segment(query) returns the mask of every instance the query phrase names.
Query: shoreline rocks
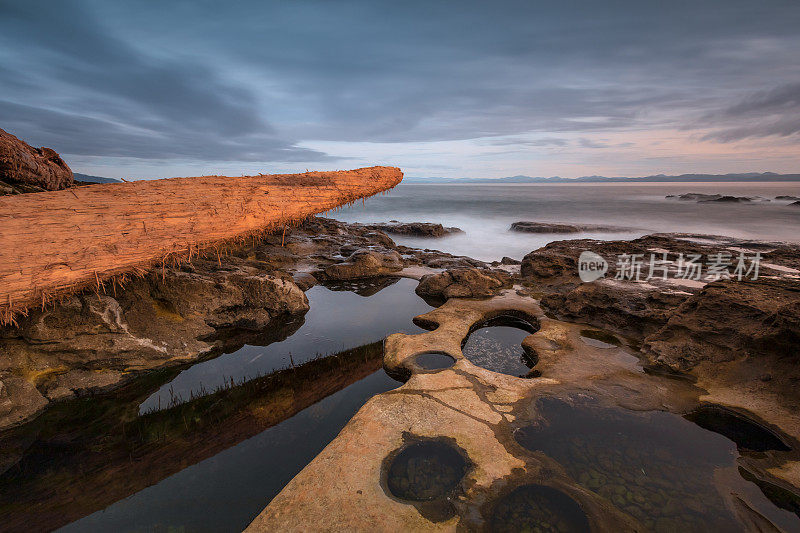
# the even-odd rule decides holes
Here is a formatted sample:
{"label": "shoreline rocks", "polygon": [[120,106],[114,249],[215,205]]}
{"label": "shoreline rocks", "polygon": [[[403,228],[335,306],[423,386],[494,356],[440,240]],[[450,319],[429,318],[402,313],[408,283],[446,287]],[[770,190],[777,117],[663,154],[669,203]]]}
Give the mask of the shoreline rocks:
{"label": "shoreline rocks", "polygon": [[396,275],[405,267],[444,268],[486,268],[485,262],[436,251],[397,246],[387,235],[375,229],[314,216],[300,226],[267,236],[262,242],[236,247],[228,256],[195,259],[180,266],[154,269],[140,278],[129,279],[123,287],[107,285],[99,294],[89,291],[73,295],[43,309],[32,309],[27,316],[20,317],[18,326],[0,326],[0,371],[0,429],[29,420],[55,401],[109,391],[151,370],[180,365],[214,356],[240,344],[242,339],[278,331],[288,319],[301,324],[309,303],[303,292],[321,281],[335,282]]}
{"label": "shoreline rocks", "polygon": [[446,227],[438,223],[413,222],[407,223],[403,223],[395,221],[390,221],[389,223],[371,224],[365,225],[366,227],[392,234],[415,237],[436,238],[442,237],[453,234],[464,233],[460,228],[454,227]]}
{"label": "shoreline rocks", "polygon": [[0,190],[7,194],[17,194],[42,190],[57,190],[71,187],[73,183],[73,173],[69,167],[54,150],[45,147],[34,148],[10,133],[0,129],[0,183],[5,182]]}
{"label": "shoreline rocks", "polygon": [[[738,203],[761,202],[770,202],[770,199],[759,196],[737,196],[716,194],[696,193],[686,193],[678,195],[666,195],[665,199],[676,199],[680,201],[694,201],[700,203],[712,202],[719,203]],[[785,197],[777,196],[776,201]]]}
{"label": "shoreline rocks", "polygon": [[571,224],[528,221],[519,221],[511,224],[510,231],[526,233],[549,234],[593,232],[624,232],[629,231],[631,229],[612,226]]}
{"label": "shoreline rocks", "polygon": [[[763,364],[766,370],[788,357],[795,361],[798,355],[793,349],[800,341],[800,268],[800,246],[780,243],[761,243],[732,238],[679,234],[654,234],[630,241],[594,241],[588,240],[556,241],[526,255],[521,266],[521,278],[533,290],[540,291],[542,308],[560,318],[604,328],[630,337],[643,346],[643,353],[654,364],[668,367],[674,371],[685,372],[705,361],[716,363],[752,358]],[[759,279],[685,279],[675,275],[677,258],[698,254],[705,258],[717,253],[728,253],[735,260],[740,250],[761,254]],[[605,278],[583,284],[578,277],[577,257],[585,249],[598,253],[608,261],[608,271]],[[615,279],[618,266],[613,259],[621,254],[639,254],[643,259],[642,280]],[[660,273],[652,279],[646,280],[649,258],[652,253],[660,260],[667,251],[667,279]],[[800,372],[794,371],[793,375],[800,379]]]}

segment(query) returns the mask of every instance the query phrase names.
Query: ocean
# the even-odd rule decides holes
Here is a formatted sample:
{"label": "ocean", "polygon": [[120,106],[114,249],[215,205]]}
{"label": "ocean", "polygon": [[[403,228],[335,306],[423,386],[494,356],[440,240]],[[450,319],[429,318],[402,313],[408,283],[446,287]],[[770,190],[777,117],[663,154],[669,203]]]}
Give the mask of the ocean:
{"label": "ocean", "polygon": [[[800,243],[800,206],[790,206],[788,201],[776,201],[775,196],[787,195],[800,197],[800,182],[764,182],[760,183],[711,183],[565,184],[553,185],[531,184],[519,185],[497,184],[401,184],[390,192],[333,213],[333,217],[346,222],[385,222],[391,220],[406,222],[434,222],[461,228],[465,233],[434,239],[392,236],[397,243],[410,246],[435,249],[488,261],[500,259],[504,256],[520,259],[527,253],[555,240],[579,238],[611,239],[631,239],[653,232],[680,232],[730,236],[739,238]],[[621,227],[624,231],[569,234],[528,234],[509,231],[511,222],[526,221],[590,224]],[[738,204],[724,203],[701,203],[664,198],[668,196],[694,192],[736,196],[761,197],[772,200]]]}

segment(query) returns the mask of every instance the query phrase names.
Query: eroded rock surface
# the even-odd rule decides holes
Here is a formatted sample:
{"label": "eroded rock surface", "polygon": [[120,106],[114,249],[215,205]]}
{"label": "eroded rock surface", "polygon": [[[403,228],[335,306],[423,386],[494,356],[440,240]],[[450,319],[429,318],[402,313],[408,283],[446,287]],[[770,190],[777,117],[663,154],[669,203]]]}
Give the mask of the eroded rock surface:
{"label": "eroded rock surface", "polygon": [[0,128],[0,181],[8,183],[1,190],[11,189],[7,193],[35,192],[37,190],[56,190],[70,187],[73,182],[73,173],[67,165],[55,151],[49,148],[35,148]]}
{"label": "eroded rock surface", "polygon": [[457,233],[463,233],[462,229],[455,227],[446,227],[438,223],[412,222],[408,223],[396,222],[388,222],[390,223],[372,224],[368,224],[367,227],[382,231],[391,234],[418,237],[430,237],[435,238]]}
{"label": "eroded rock surface", "polygon": [[[720,464],[703,462],[704,474],[662,465],[682,464],[668,449],[622,450],[608,442],[600,459],[584,434],[574,444],[588,463],[575,471],[576,458],[560,463],[556,453],[543,452],[538,443],[529,448],[518,436],[530,427],[535,442],[536,432],[548,426],[539,398],[564,405],[565,412],[585,398],[599,413],[625,407],[630,424],[644,424],[652,412],[667,420],[663,411],[682,414],[696,406],[703,391],[684,381],[646,375],[629,349],[584,343],[582,326],[547,318],[532,299],[509,292],[486,300],[452,299],[442,306],[414,320],[432,331],[415,335],[395,334],[386,339],[384,365],[393,375],[403,375],[407,381],[397,389],[372,397],[329,446],[284,488],[253,522],[246,531],[302,531],[322,525],[329,530],[405,530],[440,531],[489,530],[497,517],[497,502],[520,487],[541,486],[580,507],[591,531],[675,531],[698,525],[698,515],[718,525],[750,524],[754,515],[767,530],[774,526],[762,514],[764,496],[740,491],[733,463],[724,468],[731,476],[709,476]],[[539,326],[537,331],[523,340],[523,346],[537,355],[540,378],[520,379],[477,367],[464,357],[460,346],[478,322],[511,313]],[[391,490],[392,460],[417,442],[439,442],[462,454],[469,466],[461,481],[442,499],[422,503]],[[430,370],[416,363],[417,355],[434,352],[450,356],[456,364]],[[748,469],[770,478],[767,470],[775,459],[761,455],[741,461]],[[643,494],[668,493],[671,503],[660,505]],[[657,469],[665,468],[687,485],[670,487],[670,476]],[[638,468],[640,456],[654,461],[645,473]],[[509,524],[530,510],[523,505]],[[707,451],[688,450],[693,460]],[[682,420],[674,416],[668,420],[677,428]],[[793,458],[792,452],[782,452],[781,461]],[[700,490],[704,493],[702,506],[695,503]],[[675,493],[684,498],[676,506]],[[590,413],[582,415],[596,424]]]}
{"label": "eroded rock surface", "polygon": [[415,292],[424,298],[442,301],[452,298],[476,298],[493,296],[502,289],[510,286],[512,279],[508,273],[500,270],[470,268],[464,268],[450,269],[440,273],[423,276]]}
{"label": "eroded rock surface", "polygon": [[645,338],[645,349],[656,361],[681,370],[689,370],[702,361],[723,362],[748,357],[756,359],[796,359],[800,354],[800,282],[792,279],[763,278],[755,281],[742,282],[727,280],[710,283],[671,312],[664,326]]}
{"label": "eroded rock surface", "polygon": [[277,232],[261,242],[247,244],[218,257],[194,260],[181,266],[155,269],[141,278],[130,279],[123,285],[107,283],[97,295],[91,292],[71,296],[56,305],[30,311],[16,326],[0,327],[0,424],[0,428],[27,420],[54,401],[111,389],[144,371],[191,362],[220,353],[246,335],[258,335],[273,328],[273,322],[284,317],[300,317],[309,309],[304,291],[322,281],[348,281],[399,273],[405,267],[415,267],[426,273],[444,267],[485,266],[480,262],[431,250],[398,247],[385,233],[367,227],[314,217],[299,227]]}
{"label": "eroded rock surface", "polygon": [[628,229],[612,226],[576,224],[557,223],[526,221],[519,221],[511,224],[510,229],[511,231],[527,233],[555,234],[566,233],[597,232],[624,232]]}
{"label": "eroded rock surface", "polygon": [[[725,237],[684,234],[657,234],[630,241],[597,241],[579,240],[554,242],[527,255],[522,263],[522,276],[528,286],[526,292],[541,298],[542,307],[558,318],[589,324],[623,334],[642,346],[642,354],[654,370],[661,368],[669,372],[688,373],[708,392],[708,399],[753,413],[794,434],[800,434],[799,421],[789,414],[800,408],[797,384],[800,380],[800,259],[800,246],[782,243],[750,241]],[[675,272],[679,255],[702,254],[704,265],[710,254],[728,253],[736,265],[736,258],[742,250],[748,255],[761,254],[758,280],[747,274],[741,279],[684,279]],[[649,266],[644,262],[641,282],[629,279],[615,279],[620,267],[614,260],[620,254],[640,254],[647,259],[652,252],[661,260],[667,251],[668,279],[663,280],[660,273],[653,279],[645,280]],[[582,284],[577,275],[577,258],[584,249],[598,253],[609,261],[606,278]],[[787,476],[794,483],[800,482],[800,476],[790,471]]]}
{"label": "eroded rock surface", "polygon": [[403,267],[403,262],[400,254],[393,250],[358,250],[349,255],[346,261],[328,266],[324,272],[327,278],[334,280],[349,280],[387,275],[400,271]]}

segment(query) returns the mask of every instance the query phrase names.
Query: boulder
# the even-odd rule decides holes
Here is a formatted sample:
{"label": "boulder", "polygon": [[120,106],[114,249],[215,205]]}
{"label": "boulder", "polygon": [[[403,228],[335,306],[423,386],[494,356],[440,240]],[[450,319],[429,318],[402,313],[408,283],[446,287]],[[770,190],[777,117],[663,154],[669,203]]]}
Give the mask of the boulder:
{"label": "boulder", "polygon": [[324,271],[325,276],[332,280],[348,280],[389,275],[402,269],[404,265],[402,257],[394,250],[386,250],[380,251],[368,249],[362,249],[354,252],[343,262],[328,266]]}
{"label": "boulder", "polygon": [[487,297],[495,295],[502,289],[511,285],[511,276],[504,271],[472,268],[449,269],[441,273],[431,274],[422,277],[416,289],[416,293],[424,298],[440,301],[452,298],[464,298]]}
{"label": "boulder", "polygon": [[73,183],[73,174],[71,170],[56,152],[48,147],[34,148],[23,141],[1,129],[0,130],[0,180],[12,185],[17,184],[38,187],[45,190],[56,190],[70,187]]}

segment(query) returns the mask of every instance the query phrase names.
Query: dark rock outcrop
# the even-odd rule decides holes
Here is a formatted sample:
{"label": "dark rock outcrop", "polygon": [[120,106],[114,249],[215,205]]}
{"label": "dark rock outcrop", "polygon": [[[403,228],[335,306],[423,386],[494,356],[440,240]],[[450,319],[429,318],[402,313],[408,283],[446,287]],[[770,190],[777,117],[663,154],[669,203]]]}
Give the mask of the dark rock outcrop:
{"label": "dark rock outcrop", "polygon": [[707,202],[730,203],[738,203],[751,202],[752,200],[748,197],[738,197],[727,195],[711,199],[699,200],[699,202]]}
{"label": "dark rock outcrop", "polygon": [[[521,269],[522,279],[540,295],[542,307],[562,319],[585,323],[620,333],[643,343],[644,352],[655,364],[686,372],[702,362],[716,363],[738,359],[752,359],[765,362],[768,368],[777,361],[796,358],[800,335],[800,283],[797,279],[800,247],[782,243],[752,242],[734,238],[680,234],[654,234],[630,241],[594,241],[586,240],[556,241],[525,256]],[[705,259],[715,253],[728,253],[734,262],[739,251],[745,249],[750,254],[761,253],[761,260],[758,280],[746,275],[742,280],[684,279],[675,275],[675,263],[679,255],[699,254]],[[578,277],[577,258],[585,249],[599,254],[610,263],[606,278],[583,284]],[[615,257],[624,254],[641,254],[644,261],[641,281],[617,279]],[[646,279],[650,253],[662,258],[667,250],[668,276]]]}
{"label": "dark rock outcrop", "polygon": [[762,278],[755,281],[740,281],[723,280],[708,284],[700,291],[672,310],[665,325],[645,339],[644,349],[658,363],[682,370],[688,370],[703,361],[722,362],[744,357],[759,358],[775,357],[782,358],[797,358],[800,344],[800,282],[789,278]]}
{"label": "dark rock outcrop", "polygon": [[466,298],[487,297],[495,295],[502,289],[511,285],[511,276],[504,271],[472,268],[457,268],[434,274],[430,274],[422,277],[416,290],[417,294],[424,298],[436,301],[442,301],[452,298]]}
{"label": "dark rock outcrop", "polygon": [[455,227],[445,227],[441,224],[436,223],[414,222],[409,223],[393,222],[388,223],[372,224],[366,225],[368,227],[391,234],[418,237],[428,237],[435,238],[457,233],[463,233],[462,229]]}
{"label": "dark rock outcrop", "polygon": [[70,187],[73,183],[73,174],[71,170],[56,152],[48,147],[35,148],[0,128],[0,181],[7,182],[14,190],[10,193],[21,192],[33,192],[29,187],[39,188],[43,190],[56,190]]}
{"label": "dark rock outcrop", "polygon": [[374,250],[366,249],[353,252],[346,261],[328,266],[324,272],[327,278],[333,280],[348,280],[389,275],[403,269],[403,261],[400,255],[394,250]]}
{"label": "dark rock outcrop", "polygon": [[685,301],[690,296],[686,291],[669,290],[640,283],[626,283],[608,279],[582,284],[564,293],[553,292],[542,297],[541,304],[543,308],[555,313],[564,320],[586,323],[615,331],[624,335],[640,339],[659,330],[666,323],[674,309]]}
{"label": "dark rock outcrop", "polygon": [[623,232],[628,229],[613,226],[555,223],[528,221],[519,221],[511,224],[510,230],[516,232],[550,234],[590,232]]}
{"label": "dark rock outcrop", "polygon": [[[696,193],[687,193],[679,195],[668,195],[664,198],[671,199],[675,199],[683,201],[695,201],[699,203],[709,202],[726,203],[745,203],[757,201],[762,202],[770,202],[771,200],[763,197],[757,196],[748,197],[716,194]],[[776,199],[781,199],[781,197],[777,197]]]}

